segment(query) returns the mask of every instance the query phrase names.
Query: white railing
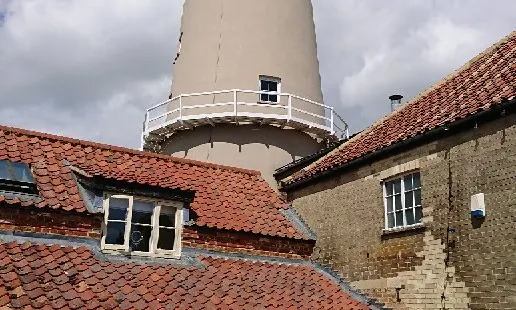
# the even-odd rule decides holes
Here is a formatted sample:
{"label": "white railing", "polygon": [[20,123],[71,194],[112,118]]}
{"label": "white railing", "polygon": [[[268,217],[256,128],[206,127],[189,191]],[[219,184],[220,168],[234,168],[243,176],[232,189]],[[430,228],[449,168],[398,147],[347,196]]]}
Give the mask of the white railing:
{"label": "white railing", "polygon": [[[236,89],[230,90],[185,94],[180,95],[158,104],[146,110],[142,139],[142,147],[151,133],[161,133],[170,127],[173,131],[207,123],[213,125],[219,122],[231,121],[237,123],[247,121],[265,121],[295,128],[321,136],[341,139],[349,137],[348,126],[339,114],[335,112],[334,108],[296,95],[285,93],[274,93]],[[259,100],[261,95],[276,96],[277,102],[263,102]]]}

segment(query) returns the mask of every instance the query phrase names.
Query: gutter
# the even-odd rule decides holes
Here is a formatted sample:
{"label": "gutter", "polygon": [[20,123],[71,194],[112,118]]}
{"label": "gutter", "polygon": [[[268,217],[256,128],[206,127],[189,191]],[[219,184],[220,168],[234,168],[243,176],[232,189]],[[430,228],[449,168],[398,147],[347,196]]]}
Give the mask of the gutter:
{"label": "gutter", "polygon": [[440,134],[447,135],[459,132],[460,126],[465,125],[471,122],[477,122],[486,119],[486,121],[500,117],[495,113],[498,112],[502,115],[514,113],[516,110],[514,104],[516,104],[516,97],[496,105],[490,109],[481,111],[449,123],[434,128],[426,132],[408,138],[367,154],[338,166],[329,169],[318,173],[308,178],[304,179],[288,184],[281,183],[280,191],[287,191],[296,189],[307,186],[316,181],[328,177],[344,170],[382,156],[406,146],[417,143],[422,143],[430,141],[434,138],[441,137]]}

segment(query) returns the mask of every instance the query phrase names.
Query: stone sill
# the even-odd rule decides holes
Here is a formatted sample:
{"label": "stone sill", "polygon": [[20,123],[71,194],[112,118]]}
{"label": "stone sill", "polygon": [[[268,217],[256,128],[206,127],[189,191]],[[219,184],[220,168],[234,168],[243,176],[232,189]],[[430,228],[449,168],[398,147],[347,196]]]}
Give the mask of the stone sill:
{"label": "stone sill", "polygon": [[382,236],[390,236],[398,234],[402,234],[406,232],[411,232],[425,229],[425,224],[421,223],[422,224],[418,224],[404,227],[388,229],[383,229],[382,232]]}

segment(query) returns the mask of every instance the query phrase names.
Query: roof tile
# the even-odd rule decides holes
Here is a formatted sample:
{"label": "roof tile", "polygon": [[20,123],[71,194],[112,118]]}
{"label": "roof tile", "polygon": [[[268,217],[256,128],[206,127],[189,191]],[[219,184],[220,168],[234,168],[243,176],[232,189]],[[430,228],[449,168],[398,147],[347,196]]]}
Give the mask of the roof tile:
{"label": "roof tile", "polygon": [[447,77],[406,104],[401,108],[375,123],[362,132],[317,161],[294,174],[284,180],[285,184],[297,183],[323,173],[328,170],[345,164],[350,161],[425,132],[498,105],[504,100],[514,99],[516,95],[516,30]]}
{"label": "roof tile", "polygon": [[128,182],[134,182],[171,189],[192,190],[196,192],[194,200],[190,207],[198,216],[196,224],[213,228],[243,231],[251,231],[258,234],[306,239],[306,235],[296,230],[294,224],[279,211],[283,203],[277,194],[256,171],[228,167],[133,150],[8,127],[0,126],[0,159],[30,163],[39,191],[41,201],[26,199],[22,201],[17,197],[8,197],[0,195],[0,201],[11,205],[30,206],[83,213],[88,213],[82,201],[68,164],[69,163],[94,176]]}
{"label": "roof tile", "polygon": [[[22,254],[22,261],[36,261],[41,251],[48,253],[49,262],[41,267],[42,272],[38,272],[34,269],[27,275],[20,274],[20,270],[11,263],[4,265],[11,270],[0,274],[0,306],[22,307],[29,305],[36,307],[46,306],[52,309],[71,308],[105,309],[131,307],[138,309],[151,309],[166,308],[180,309],[184,307],[198,309],[218,309],[278,308],[313,309],[315,304],[319,309],[368,309],[367,306],[351,298],[334,282],[317,271],[310,265],[294,265],[208,257],[198,257],[204,266],[203,270],[195,268],[166,265],[150,265],[113,261],[99,261],[94,257],[89,249],[31,244],[11,243],[0,243],[0,257],[4,256],[15,262],[15,256]],[[87,269],[79,268],[69,256],[61,253],[88,253],[94,263]],[[66,258],[67,269],[54,268],[59,258]],[[133,270],[150,276],[143,280],[126,273]],[[29,281],[20,281],[20,277],[26,277]],[[115,272],[106,272],[107,267]],[[51,280],[45,285],[45,278]],[[170,276],[166,281],[165,275]],[[128,277],[121,277],[122,273]]]}

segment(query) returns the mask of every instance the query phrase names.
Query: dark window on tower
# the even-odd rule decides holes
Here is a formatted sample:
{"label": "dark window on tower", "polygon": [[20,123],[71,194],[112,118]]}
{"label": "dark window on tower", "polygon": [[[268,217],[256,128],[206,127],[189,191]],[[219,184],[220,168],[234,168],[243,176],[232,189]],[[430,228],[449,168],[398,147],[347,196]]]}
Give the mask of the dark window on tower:
{"label": "dark window on tower", "polygon": [[279,78],[269,77],[265,77],[261,76],[259,82],[260,98],[260,102],[277,103],[280,101],[280,95],[279,97],[280,91],[281,81]]}
{"label": "dark window on tower", "polygon": [[33,194],[37,192],[36,185],[32,173],[28,164],[4,160],[0,160],[0,190],[12,192],[17,192]]}

